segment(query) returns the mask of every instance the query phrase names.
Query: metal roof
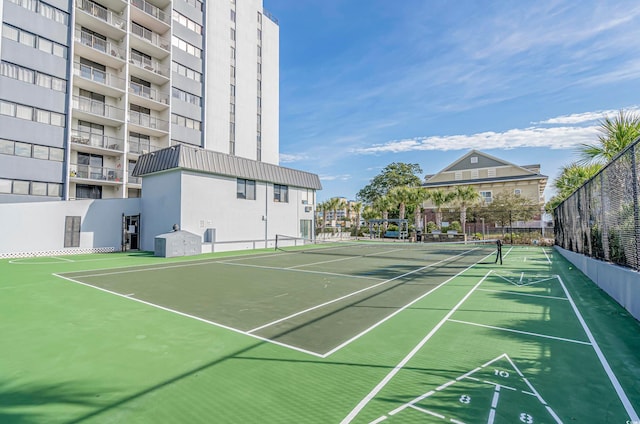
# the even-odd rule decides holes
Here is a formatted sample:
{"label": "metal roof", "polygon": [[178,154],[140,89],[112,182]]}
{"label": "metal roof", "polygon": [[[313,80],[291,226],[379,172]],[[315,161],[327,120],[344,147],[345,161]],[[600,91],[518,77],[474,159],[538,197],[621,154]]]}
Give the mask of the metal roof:
{"label": "metal roof", "polygon": [[191,170],[211,174],[242,178],[298,187],[318,190],[322,189],[319,177],[315,174],[275,165],[190,146],[181,144],[149,153],[140,156],[133,171],[133,176],[139,177],[173,169],[180,169]]}

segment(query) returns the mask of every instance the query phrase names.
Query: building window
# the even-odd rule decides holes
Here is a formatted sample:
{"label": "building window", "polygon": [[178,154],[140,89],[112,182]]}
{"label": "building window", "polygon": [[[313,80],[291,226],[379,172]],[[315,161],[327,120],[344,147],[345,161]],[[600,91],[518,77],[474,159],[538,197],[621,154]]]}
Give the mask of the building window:
{"label": "building window", "polygon": [[256,184],[255,180],[250,180],[237,178],[237,199],[255,200],[256,196]]}
{"label": "building window", "polygon": [[178,74],[185,77],[198,82],[201,82],[202,78],[202,74],[199,72],[192,69],[188,68],[183,65],[176,62],[172,62],[172,70]]}
{"label": "building window", "polygon": [[482,200],[487,204],[492,202],[492,192],[490,191],[480,191],[479,193],[481,197]]}
{"label": "building window", "polygon": [[517,196],[521,195],[521,189],[514,189],[514,194]]}
{"label": "building window", "polygon": [[311,189],[302,189],[301,192],[301,203],[306,205],[307,204],[312,204],[314,203],[313,198],[313,190]]}
{"label": "building window", "polygon": [[76,199],[102,199],[102,187],[93,185],[84,185],[78,184],[80,185],[76,185]]}
{"label": "building window", "polygon": [[478,157],[474,156],[470,158],[471,163],[474,164],[478,163]]}
{"label": "building window", "polygon": [[282,185],[274,184],[274,201],[276,202],[287,203],[288,201],[288,186],[284,185]]}

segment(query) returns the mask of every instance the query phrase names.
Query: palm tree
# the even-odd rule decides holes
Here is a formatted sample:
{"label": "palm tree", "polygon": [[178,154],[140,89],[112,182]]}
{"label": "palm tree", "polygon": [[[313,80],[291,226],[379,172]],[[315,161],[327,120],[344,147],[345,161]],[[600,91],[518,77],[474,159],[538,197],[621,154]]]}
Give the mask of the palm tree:
{"label": "palm tree", "polygon": [[350,203],[349,207],[349,211],[355,213],[355,223],[356,233],[355,231],[356,238],[358,237],[360,226],[360,220],[362,211],[363,203],[364,202],[358,201]]}
{"label": "palm tree", "polygon": [[[337,197],[333,197],[327,201],[327,209],[332,212],[332,216],[336,223],[338,222],[337,211],[340,210],[345,209],[346,205],[346,201],[344,199]],[[333,226],[332,234],[335,234],[335,226]]]}
{"label": "palm tree", "polygon": [[467,208],[472,205],[480,199],[480,195],[473,187],[469,186],[457,186],[452,193],[452,199],[460,208],[460,222],[462,226],[462,233],[466,235],[466,222],[467,218],[466,214],[467,212]]}
{"label": "palm tree", "polygon": [[583,144],[578,148],[578,152],[581,157],[578,164],[589,164],[593,163],[604,164],[610,161],[620,152],[640,136],[640,115],[620,110],[617,116],[612,119],[607,116],[600,124],[599,129],[598,144]]}
{"label": "palm tree", "polygon": [[[371,220],[373,219],[380,218],[380,214],[375,208],[370,205],[366,205],[368,206],[365,206],[362,213],[362,217],[367,223]],[[371,224],[369,227],[370,229],[370,237],[373,237]]]}
{"label": "palm tree", "polygon": [[449,202],[452,198],[452,193],[448,192],[448,193],[441,189],[435,189],[429,191],[429,197],[434,205],[436,210],[436,225],[438,229],[441,229],[442,215],[442,207]]}
{"label": "palm tree", "polygon": [[[379,196],[374,202],[373,207],[381,213],[383,221],[388,219],[388,213],[390,208],[395,204],[389,196]],[[386,232],[389,223],[385,222],[383,224],[383,231]]]}
{"label": "palm tree", "polygon": [[394,188],[390,191],[388,195],[392,200],[399,208],[399,219],[405,219],[406,209],[407,204],[410,200],[412,195],[412,188],[405,186],[399,186]]}
{"label": "palm tree", "polygon": [[422,228],[422,223],[421,214],[423,202],[429,198],[429,192],[425,188],[421,187],[415,187],[411,189],[411,194],[409,198],[409,204],[414,206],[414,224],[416,229]]}
{"label": "palm tree", "polygon": [[317,204],[316,209],[319,215],[320,211],[322,214],[321,234],[324,234],[326,226],[327,216],[327,210],[328,210],[327,206],[327,202],[325,201],[326,202],[321,202]]}

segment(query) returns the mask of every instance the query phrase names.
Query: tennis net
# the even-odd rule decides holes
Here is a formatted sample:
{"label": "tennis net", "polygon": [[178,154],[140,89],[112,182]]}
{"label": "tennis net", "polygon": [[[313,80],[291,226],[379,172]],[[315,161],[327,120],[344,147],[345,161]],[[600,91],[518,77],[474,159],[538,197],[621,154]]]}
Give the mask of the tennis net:
{"label": "tennis net", "polygon": [[495,251],[495,240],[477,240],[462,242],[414,242],[354,240],[343,241],[313,240],[283,235],[276,235],[275,249],[281,251],[295,253],[322,254],[357,257],[388,258],[403,260],[423,260],[434,255],[451,256],[462,255],[485,256]]}

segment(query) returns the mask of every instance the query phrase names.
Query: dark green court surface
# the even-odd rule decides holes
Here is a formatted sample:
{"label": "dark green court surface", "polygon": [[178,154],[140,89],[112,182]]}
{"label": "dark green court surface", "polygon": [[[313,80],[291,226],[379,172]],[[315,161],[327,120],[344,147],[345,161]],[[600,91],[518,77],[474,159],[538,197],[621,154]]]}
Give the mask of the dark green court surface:
{"label": "dark green court surface", "polygon": [[389,423],[514,423],[603,422],[624,423],[638,419],[640,408],[640,324],[551,248],[504,246],[504,265],[493,265],[492,248],[472,246],[448,248],[406,255],[398,245],[359,253],[326,250],[321,252],[267,251],[204,255],[197,258],[163,259],[140,253],[0,260],[0,423],[239,423]]}

